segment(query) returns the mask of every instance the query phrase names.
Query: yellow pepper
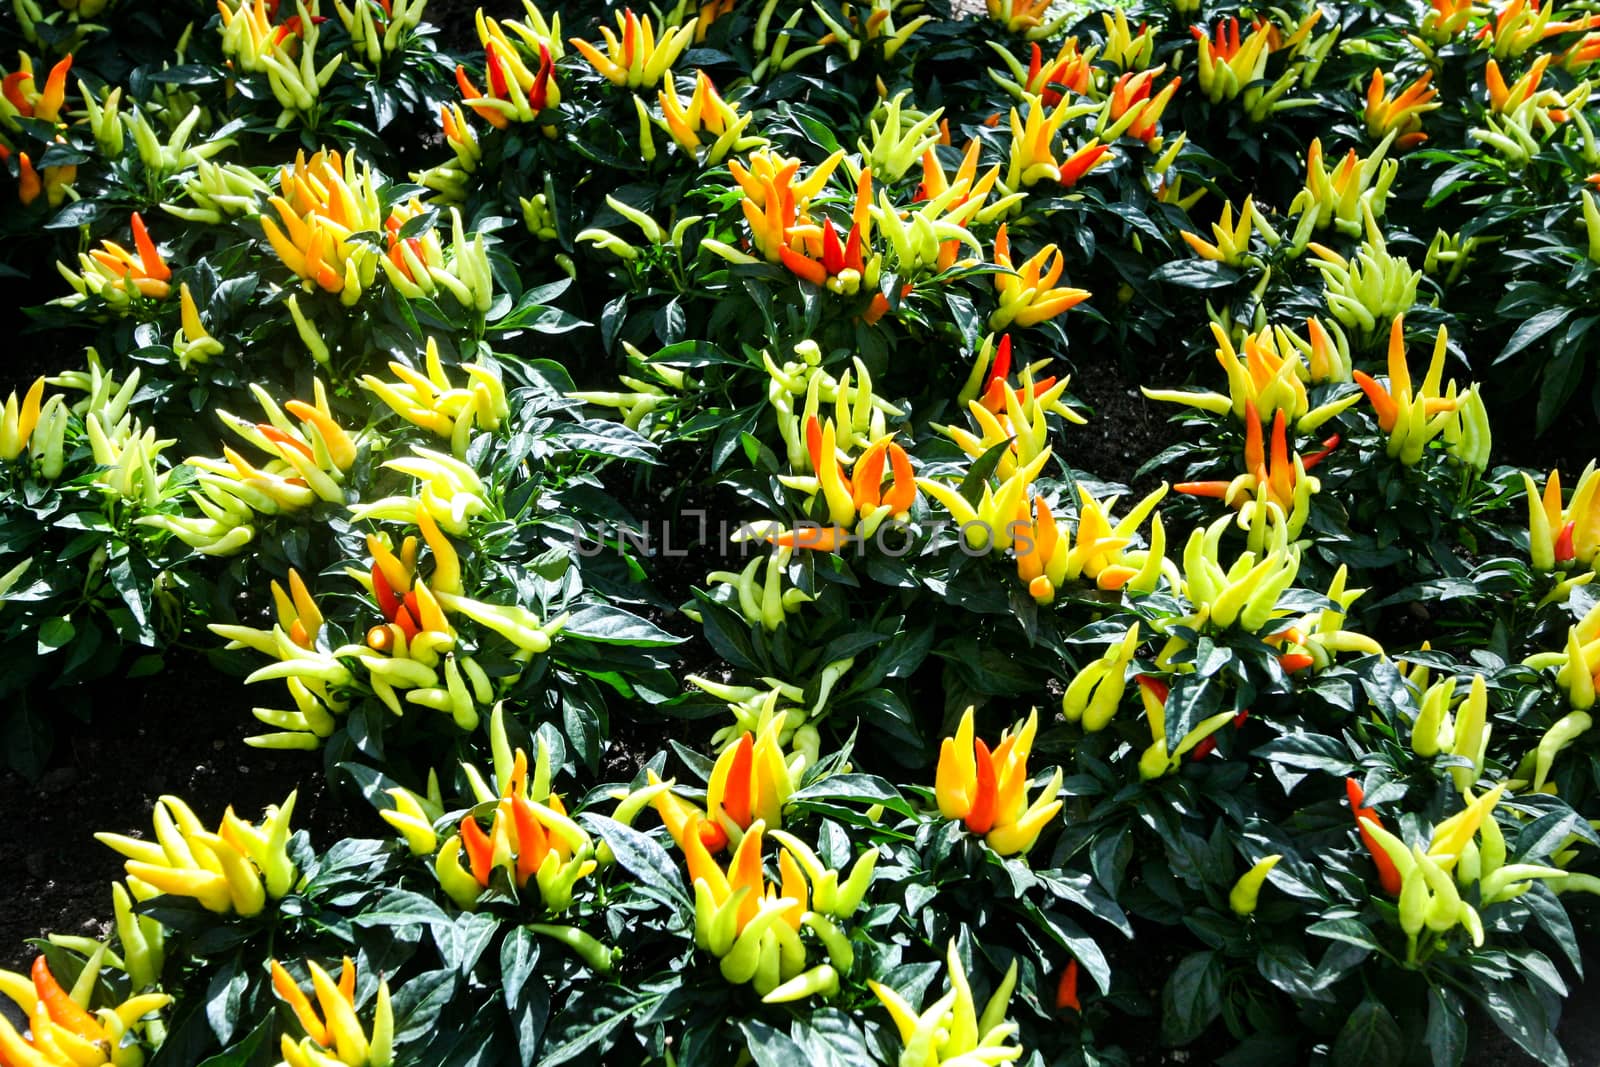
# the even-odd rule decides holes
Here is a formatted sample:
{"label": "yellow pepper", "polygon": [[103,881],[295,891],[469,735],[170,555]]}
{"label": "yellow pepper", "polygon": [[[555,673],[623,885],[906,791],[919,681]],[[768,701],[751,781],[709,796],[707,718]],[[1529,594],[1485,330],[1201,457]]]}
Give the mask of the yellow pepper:
{"label": "yellow pepper", "polygon": [[955,736],[943,741],[937,770],[935,790],[941,813],[947,819],[962,819],[970,832],[983,835],[991,848],[1004,857],[1029,852],[1050,819],[1061,810],[1062,801],[1054,799],[1063,777],[1060,767],[1030,805],[1027,800],[1027,761],[1037,727],[1037,711],[1005,734],[993,752],[974,733],[973,708],[966,709]]}
{"label": "yellow pepper", "polygon": [[370,1032],[362,1026],[355,1008],[356,968],[350,957],[344,958],[337,982],[315,960],[305,962],[316,1000],[316,1007],[279,960],[270,960],[273,989],[290,1007],[307,1036],[296,1042],[286,1034],[281,1036],[280,1052],[287,1067],[329,1067],[330,1063],[352,1067],[389,1067],[393,1062],[394,1018],[387,981],[380,977],[374,1004]]}
{"label": "yellow pepper", "polygon": [[654,87],[667,75],[671,64],[694,38],[699,19],[692,19],[676,29],[664,29],[658,42],[649,15],[637,16],[630,8],[616,14],[617,34],[603,24],[599,29],[607,50],[603,53],[589,42],[574,37],[569,41],[599,73],[617,86],[636,89]]}

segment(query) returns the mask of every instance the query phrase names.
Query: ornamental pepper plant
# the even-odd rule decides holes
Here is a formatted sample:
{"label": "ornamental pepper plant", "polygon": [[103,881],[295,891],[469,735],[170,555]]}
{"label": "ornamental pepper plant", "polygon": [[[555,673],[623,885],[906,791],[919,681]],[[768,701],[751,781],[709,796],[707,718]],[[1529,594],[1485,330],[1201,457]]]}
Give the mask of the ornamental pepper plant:
{"label": "ornamental pepper plant", "polygon": [[1593,953],[1600,878],[1600,481],[1593,452],[1600,186],[1600,14],[1557,0],[1044,3],[1040,0],[714,0],[640,5],[383,0],[17,0],[0,14],[0,264],[17,341],[0,400],[0,718],[10,767],[32,780],[65,758],[55,739],[106,725],[91,682],[138,683],[200,655],[253,712],[246,742],[293,768],[264,812],[164,784],[148,812],[107,812],[98,836],[123,862],[96,932],[41,937],[0,980],[0,1065],[64,1065],[907,1064],[1224,1063],[1492,1063],[1494,1031],[1543,1063],[1581,1062],[1559,1020]]}

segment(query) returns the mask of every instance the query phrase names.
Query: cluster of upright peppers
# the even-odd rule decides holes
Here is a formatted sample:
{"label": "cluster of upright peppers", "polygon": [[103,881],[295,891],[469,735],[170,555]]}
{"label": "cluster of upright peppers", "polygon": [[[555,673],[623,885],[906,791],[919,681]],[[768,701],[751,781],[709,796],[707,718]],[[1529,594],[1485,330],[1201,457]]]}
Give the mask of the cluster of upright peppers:
{"label": "cluster of upright peppers", "polygon": [[[707,822],[692,814],[681,822],[667,822],[683,855],[695,895],[695,938],[697,947],[717,958],[722,976],[733,985],[749,983],[767,1003],[795,1001],[818,995],[828,997],[839,991],[840,978],[854,967],[855,951],[838,923],[849,919],[858,909],[871,881],[877,855],[875,848],[861,855],[846,876],[826,867],[809,846],[780,830],[769,831],[782,847],[778,854],[779,885],[767,883],[761,851],[767,826],[760,818],[752,822],[739,839],[726,868],[717,862],[705,841]],[[800,931],[811,931],[828,960],[808,967],[810,953]]]}
{"label": "cluster of upright peppers", "polygon": [[316,288],[338,295],[344,306],[353,306],[375,279],[380,258],[372,247],[351,237],[356,234],[383,228],[376,182],[369,165],[359,164],[354,152],[319,151],[307,158],[302,150],[291,167],[281,167],[278,179],[279,193],[268,201],[278,215],[278,221],[263,213],[260,223],[273,250],[308,292]]}
{"label": "cluster of upright peppers", "polygon": [[[531,772],[525,752],[519,748],[507,756],[502,714],[497,706],[490,732],[496,756],[493,780],[499,791],[493,793],[477,772],[468,773],[480,806],[493,806],[490,830],[486,833],[472,812],[460,820],[456,833],[443,840],[433,862],[441,887],[461,909],[472,911],[479,907],[487,890],[527,891],[531,881],[546,912],[559,913],[571,906],[575,885],[596,869],[595,848],[588,834],[569,817],[559,795],[551,790],[550,756],[541,739]],[[413,851],[426,851],[427,837],[414,830],[408,837]],[[404,816],[413,805],[429,810],[415,795],[397,809]]]}
{"label": "cluster of upright peppers", "polygon": [[269,961],[273,987],[278,997],[289,1006],[305,1035],[298,1043],[286,1033],[280,1036],[281,1067],[391,1067],[394,1061],[393,1051],[395,1020],[387,981],[380,977],[372,1009],[370,1030],[362,1025],[355,1009],[356,968],[351,958],[344,957],[337,981],[313,959],[304,964],[311,980],[315,1005],[284,965],[275,959]]}
{"label": "cluster of upright peppers", "polygon": [[[1527,497],[1530,565],[1537,571],[1562,575],[1544,598],[1545,602],[1564,601],[1576,587],[1588,584],[1595,576],[1594,564],[1600,553],[1600,503],[1595,495],[1600,491],[1600,477],[1591,461],[1580,474],[1570,497],[1564,501],[1559,471],[1552,470],[1541,493],[1531,474],[1523,473]],[[0,456],[3,452],[4,438],[0,436]]]}
{"label": "cluster of upright peppers", "polygon": [[983,836],[988,846],[1001,856],[1024,854],[1030,850],[1049,821],[1061,810],[1062,802],[1056,798],[1063,777],[1060,767],[1030,803],[1027,796],[1028,778],[1027,764],[1038,725],[1037,711],[1005,733],[993,751],[975,733],[973,708],[964,711],[956,735],[943,740],[936,775],[935,793],[940,813],[947,819],[961,819],[971,833]]}
{"label": "cluster of upright peppers", "polygon": [[140,1067],[144,1062],[143,1039],[160,1034],[161,1022],[150,1017],[168,1005],[172,997],[162,993],[135,994],[118,1003],[90,1010],[101,988],[97,984],[106,960],[104,946],[89,958],[69,990],[58,982],[45,955],[35,957],[28,976],[0,970],[0,993],[12,1001],[27,1020],[27,1035],[20,1034],[5,1015],[0,1013],[0,1062],[10,1067]]}
{"label": "cluster of upright peppers", "polygon": [[1486,409],[1475,385],[1459,391],[1453,379],[1441,394],[1441,382],[1448,335],[1444,327],[1440,327],[1426,374],[1419,388],[1414,388],[1407,363],[1402,316],[1395,317],[1389,332],[1387,387],[1359,370],[1352,374],[1374,408],[1380,429],[1388,434],[1387,454],[1408,466],[1415,466],[1433,439],[1441,438],[1449,455],[1468,468],[1481,472],[1487,465],[1491,440]]}
{"label": "cluster of upright peppers", "polygon": [[[281,129],[316,110],[321,93],[347,56],[341,51],[317,67],[316,47],[324,17],[320,14],[318,0],[296,0],[295,14],[275,24],[265,0],[241,0],[236,4],[219,0],[221,48],[231,63],[240,72],[263,75],[282,110],[276,123]],[[279,3],[272,3],[275,13]]]}
{"label": "cluster of upright peppers", "polygon": [[306,509],[319,502],[341,505],[346,501],[345,476],[356,461],[361,439],[340,427],[331,410],[325,386],[320,378],[313,380],[313,401],[291,399],[280,407],[265,389],[252,383],[251,389],[267,420],[255,423],[218,408],[216,414],[227,429],[271,458],[260,466],[225,444],[222,458],[191,457],[185,462],[197,472],[198,489],[187,493],[199,516],[149,516],[138,521],[168,530],[185,543],[209,555],[228,555],[240,551],[254,539],[259,517]]}
{"label": "cluster of upright peppers", "polygon": [[108,238],[101,241],[100,247],[79,255],[80,270],[75,272],[63,263],[57,262],[57,269],[75,291],[75,295],[58,301],[64,306],[78,306],[93,297],[104,302],[104,306],[117,314],[128,315],[136,303],[146,300],[162,300],[170,295],[172,271],[153,240],[139,214],[135,211],[129,219],[134,246],[133,252]]}
{"label": "cluster of upright peppers", "polygon": [[130,885],[194,899],[211,912],[249,917],[261,913],[270,901],[278,901],[294,889],[299,873],[288,853],[289,821],[294,809],[295,793],[291,792],[282,806],[270,806],[259,824],[244,822],[229,807],[215,831],[207,830],[196,814],[179,797],[162,796],[153,810],[155,840],[143,840],[110,833],[96,833],[96,838],[127,858],[125,866]]}
{"label": "cluster of upright peppers", "polygon": [[897,1029],[903,1048],[898,1062],[904,1067],[945,1064],[951,1067],[1006,1063],[1021,1059],[1027,1052],[1016,1040],[1018,1025],[1005,1019],[1019,973],[1015,959],[980,1013],[977,1008],[956,943],[951,941],[947,956],[947,976],[951,989],[919,1013],[898,991],[875,981],[868,984],[889,1013]]}
{"label": "cluster of upright peppers", "polygon": [[450,441],[453,455],[459,459],[464,458],[472,430],[495,431],[510,414],[506,391],[499,373],[494,368],[468,362],[459,365],[468,380],[463,384],[453,385],[440,359],[436,339],[429,338],[425,351],[424,374],[398,362],[389,362],[388,367],[395,380],[387,381],[370,374],[361,376],[360,383],[406,421]]}

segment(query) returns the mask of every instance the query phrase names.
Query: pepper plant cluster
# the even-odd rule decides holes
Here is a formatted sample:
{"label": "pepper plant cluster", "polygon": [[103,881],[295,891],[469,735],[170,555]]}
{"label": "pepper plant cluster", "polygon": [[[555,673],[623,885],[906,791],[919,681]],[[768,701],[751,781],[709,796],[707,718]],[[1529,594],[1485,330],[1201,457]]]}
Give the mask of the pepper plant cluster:
{"label": "pepper plant cluster", "polygon": [[[726,0],[653,6],[503,4],[436,15],[425,0],[17,1],[0,20],[0,232],[44,372],[0,404],[0,683],[8,758],[24,774],[42,770],[61,703],[90,679],[158,673],[172,649],[200,646],[254,698],[254,746],[295,752],[370,818],[297,826],[294,787],[254,821],[211,798],[162,796],[146,833],[100,835],[126,861],[105,937],[44,937],[29,975],[0,972],[1,1065],[634,1063],[1132,1064],[1170,1045],[1208,1062],[1460,1065],[1494,1026],[1542,1062],[1565,1063],[1555,1032],[1599,893],[1600,473],[1512,465],[1546,429],[1586,442],[1600,229],[1595,107],[1600,15],[1552,0],[1067,5],[1001,0],[956,19],[944,0]],[[1141,386],[1165,443],[1110,471],[1104,439],[1129,429],[1117,381]]]}

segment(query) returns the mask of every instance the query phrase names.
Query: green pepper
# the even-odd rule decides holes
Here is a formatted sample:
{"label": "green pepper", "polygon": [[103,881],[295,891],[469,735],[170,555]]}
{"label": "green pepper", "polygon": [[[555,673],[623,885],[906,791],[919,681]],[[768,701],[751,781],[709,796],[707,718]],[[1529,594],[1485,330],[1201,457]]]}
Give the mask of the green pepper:
{"label": "green pepper", "polygon": [[538,924],[529,924],[526,929],[551,938],[568,947],[597,973],[608,974],[622,954],[620,948],[611,948],[585,932],[573,926]]}
{"label": "green pepper", "polygon": [[829,997],[835,994],[839,987],[839,976],[834,967],[828,964],[821,964],[776,987],[763,997],[763,1003],[784,1003],[803,999],[816,994]]}
{"label": "green pepper", "polygon": [[1267,876],[1282,858],[1281,854],[1271,854],[1256,862],[1235,884],[1229,893],[1229,904],[1234,913],[1241,916],[1248,916],[1255,911],[1260,890]]}

